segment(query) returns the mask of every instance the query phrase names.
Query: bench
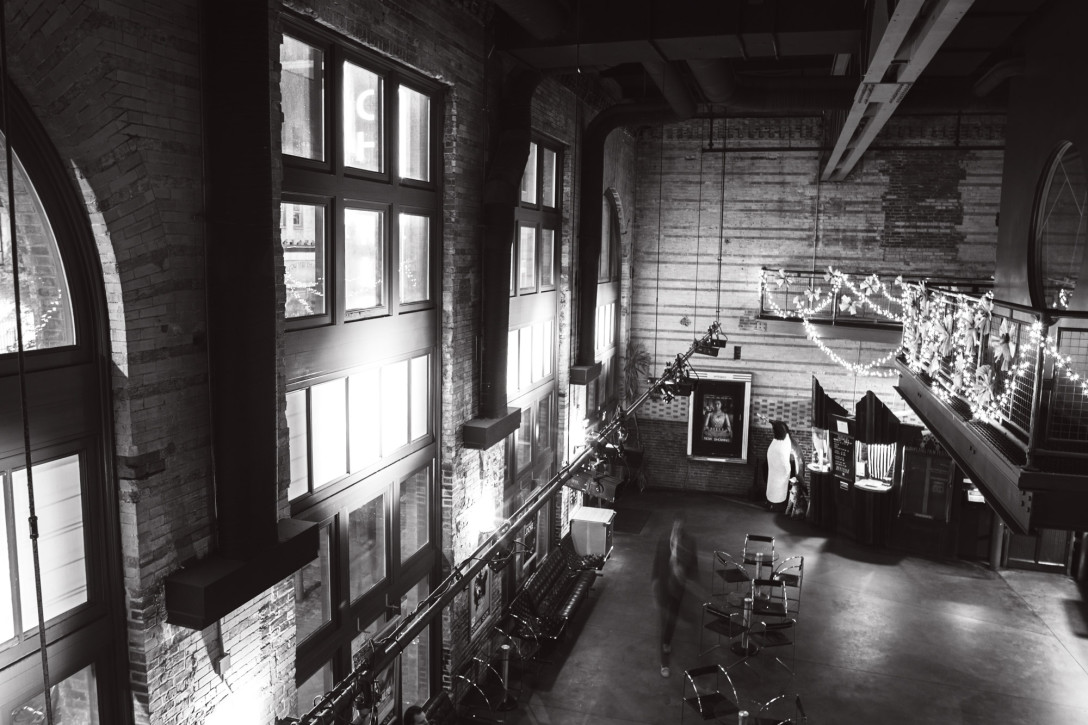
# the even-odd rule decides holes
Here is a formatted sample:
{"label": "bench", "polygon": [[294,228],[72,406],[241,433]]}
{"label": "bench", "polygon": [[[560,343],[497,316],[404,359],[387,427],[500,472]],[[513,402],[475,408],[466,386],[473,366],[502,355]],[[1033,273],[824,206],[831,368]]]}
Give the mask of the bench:
{"label": "bench", "polygon": [[508,611],[511,622],[509,626],[510,633],[524,640],[530,640],[539,645],[545,640],[555,640],[559,638],[577,608],[586,597],[597,575],[598,557],[583,557],[575,552],[569,533],[561,540],[560,545],[546,556],[512,601]]}

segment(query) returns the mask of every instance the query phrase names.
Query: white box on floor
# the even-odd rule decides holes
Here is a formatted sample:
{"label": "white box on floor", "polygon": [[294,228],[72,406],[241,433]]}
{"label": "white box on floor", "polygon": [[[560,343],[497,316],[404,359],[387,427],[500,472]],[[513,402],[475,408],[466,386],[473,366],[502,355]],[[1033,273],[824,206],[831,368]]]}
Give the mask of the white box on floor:
{"label": "white box on floor", "polygon": [[571,516],[570,525],[572,543],[577,554],[584,556],[589,555],[606,557],[612,549],[613,523],[616,513],[613,509],[587,507],[583,506]]}

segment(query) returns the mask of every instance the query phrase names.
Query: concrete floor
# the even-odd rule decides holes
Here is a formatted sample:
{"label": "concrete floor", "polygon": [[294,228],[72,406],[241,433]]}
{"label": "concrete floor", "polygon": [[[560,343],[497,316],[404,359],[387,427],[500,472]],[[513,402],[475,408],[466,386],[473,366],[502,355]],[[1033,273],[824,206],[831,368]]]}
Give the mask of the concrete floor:
{"label": "concrete floor", "polygon": [[[700,596],[689,593],[683,606],[689,620],[679,622],[673,645],[671,676],[664,679],[659,673],[657,615],[650,588],[650,569],[656,540],[670,525],[673,511],[683,509],[699,544],[703,584],[709,588],[712,550],[741,551],[746,532],[774,534],[779,552],[806,556],[796,652],[796,675],[792,676],[763,652],[731,670],[742,701],[755,712],[759,703],[781,693],[800,694],[811,724],[982,723],[988,724],[1088,723],[1088,613],[1080,587],[1066,576],[1009,570],[997,574],[983,565],[960,561],[936,561],[859,546],[808,524],[764,511],[755,505],[708,494],[649,491],[620,498],[616,506],[650,512],[640,534],[616,532],[613,553],[563,641],[550,654],[551,663],[525,671],[517,709],[503,714],[508,725],[663,724],[680,722],[682,670],[708,663],[733,664],[738,658],[723,647],[698,656]],[[689,711],[683,721],[699,722]]]}

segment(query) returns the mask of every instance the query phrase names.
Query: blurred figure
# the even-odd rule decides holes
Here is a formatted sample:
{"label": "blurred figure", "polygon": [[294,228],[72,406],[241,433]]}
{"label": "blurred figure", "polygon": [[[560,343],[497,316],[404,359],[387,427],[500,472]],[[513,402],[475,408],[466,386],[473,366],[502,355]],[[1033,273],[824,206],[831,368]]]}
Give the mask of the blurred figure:
{"label": "blurred figure", "polygon": [[686,531],[684,514],[678,511],[675,515],[669,534],[659,539],[652,570],[652,581],[655,598],[659,611],[661,630],[661,675],[668,678],[672,638],[688,580],[698,581],[697,549],[695,539]]}
{"label": "blurred figure", "polygon": [[406,709],[404,713],[403,720],[404,725],[428,725],[428,720],[422,708],[416,704]]}

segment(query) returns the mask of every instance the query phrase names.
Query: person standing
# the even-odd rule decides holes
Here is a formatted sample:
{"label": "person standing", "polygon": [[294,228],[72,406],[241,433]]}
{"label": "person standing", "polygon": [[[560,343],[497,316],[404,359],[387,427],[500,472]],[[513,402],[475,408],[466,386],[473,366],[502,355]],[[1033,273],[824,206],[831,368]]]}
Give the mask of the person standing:
{"label": "person standing", "polygon": [[683,513],[678,512],[674,517],[669,533],[658,540],[652,571],[653,589],[659,612],[660,626],[660,641],[661,675],[668,678],[672,639],[688,579],[698,581],[697,549],[695,539],[687,532]]}

